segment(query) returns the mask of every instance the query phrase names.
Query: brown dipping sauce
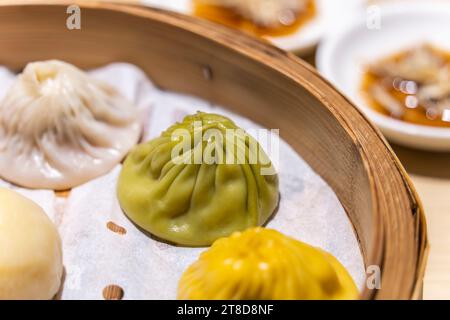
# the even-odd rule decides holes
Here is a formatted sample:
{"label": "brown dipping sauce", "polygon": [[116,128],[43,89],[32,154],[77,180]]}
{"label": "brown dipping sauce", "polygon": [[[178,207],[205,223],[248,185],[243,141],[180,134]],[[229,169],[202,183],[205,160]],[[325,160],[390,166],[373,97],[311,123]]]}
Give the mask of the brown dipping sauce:
{"label": "brown dipping sauce", "polygon": [[315,0],[309,0],[304,11],[299,13],[299,14],[293,22],[287,25],[280,24],[277,28],[269,28],[257,25],[249,19],[243,17],[234,10],[218,6],[207,4],[201,0],[193,0],[194,6],[194,14],[199,17],[230,27],[235,28],[256,36],[269,36],[273,37],[290,35],[296,32],[304,25],[315,17],[316,13],[316,7]]}
{"label": "brown dipping sauce", "polygon": [[[380,113],[396,119],[415,124],[437,127],[450,127],[450,120],[443,117],[442,109],[426,107],[420,103],[418,97],[420,88],[427,84],[416,81],[400,77],[384,76],[376,72],[376,66],[388,63],[395,63],[402,62],[413,49],[396,54],[380,61],[367,68],[364,72],[360,88],[363,95],[370,107]],[[392,108],[388,108],[374,96],[374,86],[382,87],[398,104],[402,110],[400,113],[392,112]],[[444,62],[442,68],[447,68],[450,75],[450,53],[449,53],[425,44],[422,48],[426,48],[431,53]],[[445,105],[450,109],[450,95],[448,95]]]}

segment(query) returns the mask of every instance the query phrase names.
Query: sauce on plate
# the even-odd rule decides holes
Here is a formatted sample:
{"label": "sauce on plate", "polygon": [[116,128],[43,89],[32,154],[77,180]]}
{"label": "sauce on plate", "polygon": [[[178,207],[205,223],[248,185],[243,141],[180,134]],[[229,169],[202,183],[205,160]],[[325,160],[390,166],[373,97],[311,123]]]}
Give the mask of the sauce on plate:
{"label": "sauce on plate", "polygon": [[290,35],[298,31],[299,29],[316,16],[316,4],[314,0],[309,0],[306,5],[305,9],[296,16],[292,21],[281,23],[276,27],[271,28],[257,25],[251,20],[241,16],[240,14],[232,9],[214,5],[208,4],[201,0],[193,0],[194,4],[194,14],[199,17],[234,28],[238,29],[251,34],[262,37],[267,36],[273,37]]}
{"label": "sauce on plate", "polygon": [[363,75],[361,85],[361,92],[370,107],[376,111],[387,116],[415,124],[437,127],[450,127],[450,53],[428,45],[424,45],[392,55],[377,62],[366,68]]}

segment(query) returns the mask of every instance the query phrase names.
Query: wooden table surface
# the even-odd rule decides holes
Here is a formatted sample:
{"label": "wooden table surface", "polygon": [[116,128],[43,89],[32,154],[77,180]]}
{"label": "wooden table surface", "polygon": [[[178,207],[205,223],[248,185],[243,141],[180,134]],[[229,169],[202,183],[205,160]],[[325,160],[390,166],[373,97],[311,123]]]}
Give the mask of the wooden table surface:
{"label": "wooden table surface", "polygon": [[[428,265],[424,285],[424,299],[450,299],[450,154],[434,153],[408,149],[398,146],[393,146],[394,150],[409,173],[422,200],[424,205],[427,218],[430,246],[431,245]],[[304,59],[314,65],[314,53]],[[140,0],[112,0],[118,2],[136,3]]]}

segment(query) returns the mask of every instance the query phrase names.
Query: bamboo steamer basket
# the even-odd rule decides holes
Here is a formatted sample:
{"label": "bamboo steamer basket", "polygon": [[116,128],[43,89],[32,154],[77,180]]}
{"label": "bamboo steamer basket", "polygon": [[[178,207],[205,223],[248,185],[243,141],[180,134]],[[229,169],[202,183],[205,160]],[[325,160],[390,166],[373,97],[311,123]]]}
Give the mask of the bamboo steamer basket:
{"label": "bamboo steamer basket", "polygon": [[81,30],[70,30],[66,28],[67,6],[74,1],[6,1],[0,3],[0,63],[18,71],[29,61],[49,59],[62,59],[83,68],[92,68],[116,61],[125,61],[140,66],[161,88],[195,95],[226,107],[268,128],[279,128],[281,137],[291,145],[334,190],[346,211],[354,227],[366,266],[379,266],[381,271],[381,289],[364,288],[361,299],[421,299],[424,272],[428,249],[425,218],[422,205],[404,169],[386,141],[375,127],[341,94],[308,65],[292,55],[244,34],[204,21],[173,13],[130,5],[88,1],[76,1],[81,9]]}

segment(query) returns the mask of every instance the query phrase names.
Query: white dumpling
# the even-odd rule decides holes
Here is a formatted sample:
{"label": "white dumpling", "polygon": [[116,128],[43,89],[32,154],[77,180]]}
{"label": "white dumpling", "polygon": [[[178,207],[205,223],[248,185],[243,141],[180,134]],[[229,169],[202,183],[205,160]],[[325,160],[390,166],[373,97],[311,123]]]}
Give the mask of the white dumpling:
{"label": "white dumpling", "polygon": [[61,240],[56,228],[44,212],[37,204],[13,191],[0,187],[0,300],[8,299],[34,299],[45,300],[52,299],[57,293],[60,287],[63,271]]}
{"label": "white dumpling", "polygon": [[124,98],[111,86],[92,77],[70,64],[55,60],[30,63],[17,78],[0,104],[0,176],[18,185],[31,188],[62,190],[74,187],[106,173],[119,163],[132,147],[138,142],[142,127],[137,108]]}
{"label": "white dumpling", "polygon": [[307,0],[201,0],[209,4],[231,8],[247,19],[251,20],[258,25],[268,27],[275,27],[281,24],[291,24],[295,19],[299,12],[303,11],[306,8]]}

